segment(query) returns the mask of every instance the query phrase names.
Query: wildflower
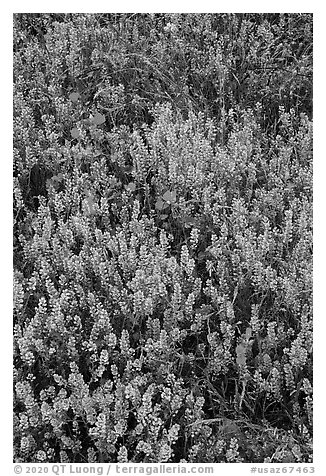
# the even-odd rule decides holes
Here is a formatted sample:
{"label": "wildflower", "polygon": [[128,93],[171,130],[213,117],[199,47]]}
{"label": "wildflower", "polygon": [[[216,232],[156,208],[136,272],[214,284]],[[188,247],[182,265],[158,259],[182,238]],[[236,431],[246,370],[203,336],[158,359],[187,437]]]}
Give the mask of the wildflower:
{"label": "wildflower", "polygon": [[238,442],[236,438],[231,438],[228,450],[226,452],[226,458],[227,462],[240,462],[243,460],[242,459],[239,454],[238,448],[239,448]]}
{"label": "wildflower", "polygon": [[120,463],[128,463],[128,452],[126,447],[125,446],[121,446],[118,453],[117,460]]}

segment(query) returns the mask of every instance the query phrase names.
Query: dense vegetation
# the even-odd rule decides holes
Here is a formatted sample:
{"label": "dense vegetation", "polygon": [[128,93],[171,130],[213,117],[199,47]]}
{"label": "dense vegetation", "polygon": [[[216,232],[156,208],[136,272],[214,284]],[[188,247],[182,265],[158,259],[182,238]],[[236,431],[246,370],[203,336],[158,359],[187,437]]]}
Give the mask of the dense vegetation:
{"label": "dense vegetation", "polygon": [[306,14],[14,14],[14,435],[15,461],[30,462],[312,462],[312,15]]}

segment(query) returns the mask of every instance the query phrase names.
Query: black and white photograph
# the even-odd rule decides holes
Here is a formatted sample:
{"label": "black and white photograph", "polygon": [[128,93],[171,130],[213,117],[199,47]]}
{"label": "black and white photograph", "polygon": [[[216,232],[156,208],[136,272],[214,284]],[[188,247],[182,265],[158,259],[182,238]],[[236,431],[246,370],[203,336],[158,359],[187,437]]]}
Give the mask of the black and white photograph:
{"label": "black and white photograph", "polygon": [[176,464],[184,468],[221,463],[279,464],[313,470],[313,34],[314,13],[18,13],[12,14],[13,143],[13,359],[13,407],[5,410],[13,413],[13,462],[21,469],[26,464],[70,465],[100,467],[105,464]]}

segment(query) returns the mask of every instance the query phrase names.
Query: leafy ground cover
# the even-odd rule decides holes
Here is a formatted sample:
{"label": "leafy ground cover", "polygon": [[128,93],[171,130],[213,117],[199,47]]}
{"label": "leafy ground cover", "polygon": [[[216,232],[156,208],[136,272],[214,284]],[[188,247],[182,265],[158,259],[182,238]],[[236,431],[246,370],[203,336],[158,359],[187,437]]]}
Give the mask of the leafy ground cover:
{"label": "leafy ground cover", "polygon": [[312,462],[312,16],[306,14],[14,14],[14,445],[16,462]]}

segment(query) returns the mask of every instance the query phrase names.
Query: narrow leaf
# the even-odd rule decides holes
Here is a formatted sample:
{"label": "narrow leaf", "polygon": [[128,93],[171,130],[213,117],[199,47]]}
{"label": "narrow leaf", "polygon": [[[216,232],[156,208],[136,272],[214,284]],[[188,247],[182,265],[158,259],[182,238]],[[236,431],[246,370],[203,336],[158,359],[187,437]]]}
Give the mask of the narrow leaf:
{"label": "narrow leaf", "polygon": [[239,366],[241,366],[245,365],[246,361],[246,350],[244,345],[242,344],[238,344],[236,348],[236,351],[237,357],[236,361]]}

